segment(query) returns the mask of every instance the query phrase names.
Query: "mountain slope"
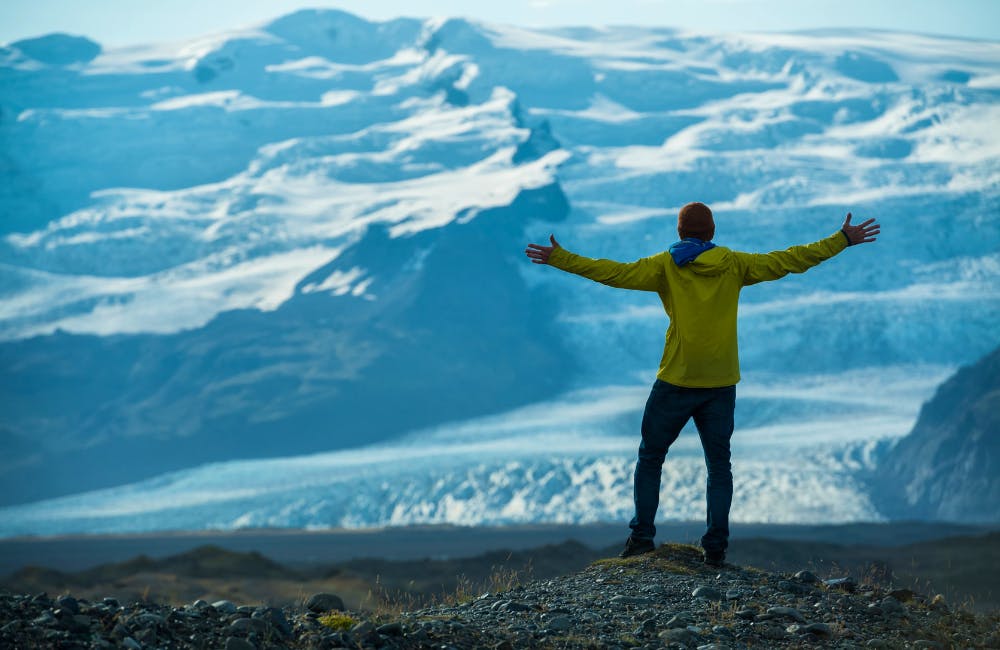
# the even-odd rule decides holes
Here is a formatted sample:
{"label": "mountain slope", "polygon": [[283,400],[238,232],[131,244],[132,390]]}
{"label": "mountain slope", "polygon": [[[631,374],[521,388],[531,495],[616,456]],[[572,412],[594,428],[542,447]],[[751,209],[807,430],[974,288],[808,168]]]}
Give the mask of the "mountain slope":
{"label": "mountain slope", "polygon": [[[552,330],[529,323],[547,309],[521,281],[508,252],[517,245],[487,220],[517,219],[520,209],[558,210],[560,193],[554,188],[523,192],[509,208],[496,209],[464,227],[396,240],[373,228],[340,263],[319,270],[328,275],[354,268],[359,259],[384,261],[378,280],[371,285],[380,300],[332,296],[302,290],[272,313],[249,310],[227,312],[204,327],[167,336],[123,335],[112,337],[60,334],[5,345],[3,388],[8,420],[49,442],[45,459],[9,470],[5,476],[8,498],[29,498],[111,485],[221,458],[282,456],[369,443],[447,419],[460,419],[529,402],[556,392],[565,384],[559,376],[523,377],[520,369],[523,358],[550,365],[570,363]],[[424,250],[421,272],[412,273],[412,250]],[[456,342],[476,339],[490,331],[488,344],[456,347]],[[59,416],[33,423],[32,414],[52,410]],[[47,477],[34,494],[30,476]],[[89,381],[96,365],[103,368],[100,382]],[[479,268],[477,275],[462,275],[457,268]],[[58,386],[46,385],[53,373],[61,378]]]}
{"label": "mountain slope", "polygon": [[898,442],[880,462],[874,494],[882,496],[882,507],[893,517],[993,523],[1000,521],[1000,483],[996,478],[1000,473],[1000,347],[973,364],[964,367],[940,386],[932,398],[923,406],[912,432]]}

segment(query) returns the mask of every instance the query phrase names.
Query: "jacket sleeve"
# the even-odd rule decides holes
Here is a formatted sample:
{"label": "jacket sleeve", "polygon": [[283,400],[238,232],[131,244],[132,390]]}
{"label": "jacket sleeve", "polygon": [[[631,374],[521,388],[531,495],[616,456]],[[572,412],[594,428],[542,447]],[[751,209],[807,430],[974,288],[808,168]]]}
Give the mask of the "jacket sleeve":
{"label": "jacket sleeve", "polygon": [[828,237],[810,244],[791,247],[785,250],[762,254],[736,253],[744,267],[743,285],[745,286],[781,278],[790,273],[802,273],[841,252],[848,246],[847,236],[840,230]]}
{"label": "jacket sleeve", "polygon": [[656,291],[661,289],[665,280],[663,253],[648,257],[629,263],[623,263],[605,259],[593,259],[572,253],[558,246],[552,252],[548,260],[549,265],[612,287],[637,290]]}

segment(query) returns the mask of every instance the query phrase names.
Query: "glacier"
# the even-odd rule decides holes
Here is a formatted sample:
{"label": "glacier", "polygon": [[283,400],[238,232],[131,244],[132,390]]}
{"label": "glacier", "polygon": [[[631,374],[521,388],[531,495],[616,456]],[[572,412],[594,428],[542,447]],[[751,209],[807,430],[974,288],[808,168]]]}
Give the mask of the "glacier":
{"label": "glacier", "polygon": [[[587,523],[630,519],[637,408],[645,398],[645,390],[630,385],[577,390],[554,401],[412,433],[390,443],[316,455],[216,463],[160,476],[140,483],[3,509],[3,535],[57,534],[72,531],[128,533],[177,530],[253,528],[364,528],[421,524],[500,525],[523,523]],[[875,467],[880,439],[904,433],[916,416],[911,407],[940,380],[930,367],[910,368],[890,384],[892,408],[856,390],[866,382],[872,390],[886,383],[885,373],[855,372],[849,377],[817,377],[813,385],[787,386],[755,382],[743,400],[784,400],[813,413],[810,419],[776,424],[773,418],[764,418],[760,426],[741,426],[733,440],[735,487],[733,521],[785,523],[881,520],[857,474]],[[671,449],[665,467],[660,510],[667,519],[693,520],[703,517],[705,470],[697,435],[688,430]],[[848,417],[817,413],[814,402],[826,399],[829,411],[857,411]]]}
{"label": "glacier", "polygon": [[[0,46],[0,216],[0,486],[0,535],[277,526],[314,527],[626,520],[638,425],[667,322],[655,296],[606,288],[524,262],[521,249],[553,232],[570,251],[626,261],[661,251],[673,241],[676,210],[691,199],[707,202],[717,214],[717,241],[737,249],[763,252],[817,239],[837,229],[846,211],[883,222],[879,243],[845,253],[800,277],[746,289],[740,307],[741,366],[734,455],[735,520],[789,522],[878,520],[860,475],[877,468],[878,450],[909,431],[924,400],[950,372],[995,347],[1000,336],[1000,43],[885,32],[833,30],[792,34],[698,34],[652,27],[529,29],[456,19],[369,21],[335,10],[301,11],[257,27],[193,40],[106,51],[85,38],[56,35]],[[666,518],[701,519],[704,473],[696,438],[687,431],[667,460],[660,512]]]}

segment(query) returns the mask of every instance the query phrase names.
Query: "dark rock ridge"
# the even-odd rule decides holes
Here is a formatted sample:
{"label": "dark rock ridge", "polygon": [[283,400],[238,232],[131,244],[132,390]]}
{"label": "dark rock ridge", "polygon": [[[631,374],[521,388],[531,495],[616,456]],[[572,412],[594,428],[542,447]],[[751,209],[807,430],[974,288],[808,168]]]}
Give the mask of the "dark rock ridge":
{"label": "dark rock ridge", "polygon": [[924,404],[912,432],[886,453],[873,480],[873,496],[888,517],[991,523],[1000,522],[1000,448],[1000,347],[974,364],[963,368],[939,387],[933,398]]}
{"label": "dark rock ridge", "polygon": [[241,606],[228,600],[194,602],[178,608],[147,601],[123,605],[112,597],[93,603],[66,595],[53,599],[46,595],[0,595],[0,645],[7,647],[141,648],[145,647],[255,649],[306,648],[693,648],[809,647],[813,645],[843,648],[975,648],[998,647],[997,617],[951,610],[941,597],[927,598],[907,589],[875,586],[851,579],[820,580],[807,570],[783,575],[727,565],[721,570],[704,567],[698,548],[666,543],[651,554],[623,560],[601,560],[574,574],[479,594],[460,592],[436,606],[413,611],[384,610],[377,612],[344,611],[335,594],[317,594],[292,607]]}

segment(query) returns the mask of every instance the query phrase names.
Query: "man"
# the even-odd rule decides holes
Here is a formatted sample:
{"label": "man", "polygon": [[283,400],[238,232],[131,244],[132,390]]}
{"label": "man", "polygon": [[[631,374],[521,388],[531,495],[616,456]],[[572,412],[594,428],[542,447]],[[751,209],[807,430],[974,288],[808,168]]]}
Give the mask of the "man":
{"label": "man", "polygon": [[737,303],[742,287],[803,272],[851,246],[874,241],[881,230],[873,218],[854,226],[849,212],[840,230],[817,242],[765,254],[745,253],[714,245],[715,224],[710,207],[698,202],[685,205],[679,212],[677,228],[680,239],[666,251],[631,263],[583,257],[564,250],[551,235],[549,247],[530,243],[525,252],[534,264],[546,264],[614,287],[657,292],[669,319],[665,346],[656,379],[646,404],[641,427],[642,436],[634,477],[635,515],[630,523],[631,533],[620,557],[652,552],[662,467],[667,451],[689,419],[693,417],[702,443],[707,467],[707,530],[701,541],[706,565],[720,566],[724,563],[729,534],[728,521],[733,489],[730,459],[730,439],[734,429],[735,385],[740,379],[737,346]]}

